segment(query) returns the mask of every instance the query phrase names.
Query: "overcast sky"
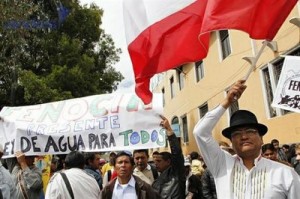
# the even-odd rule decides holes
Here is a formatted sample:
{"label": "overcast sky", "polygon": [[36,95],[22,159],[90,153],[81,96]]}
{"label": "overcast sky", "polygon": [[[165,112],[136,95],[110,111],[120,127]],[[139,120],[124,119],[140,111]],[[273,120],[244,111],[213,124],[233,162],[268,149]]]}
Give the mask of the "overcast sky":
{"label": "overcast sky", "polygon": [[116,70],[121,72],[125,79],[121,82],[118,88],[118,92],[126,93],[127,92],[134,92],[134,76],[131,61],[127,50],[127,46],[125,38],[124,25],[123,21],[122,0],[80,0],[82,5],[86,4],[89,5],[92,3],[94,3],[104,10],[104,15],[102,19],[102,24],[101,28],[103,28],[107,34],[111,35],[115,43],[115,46],[122,49],[122,53],[120,56],[120,60],[115,66]]}

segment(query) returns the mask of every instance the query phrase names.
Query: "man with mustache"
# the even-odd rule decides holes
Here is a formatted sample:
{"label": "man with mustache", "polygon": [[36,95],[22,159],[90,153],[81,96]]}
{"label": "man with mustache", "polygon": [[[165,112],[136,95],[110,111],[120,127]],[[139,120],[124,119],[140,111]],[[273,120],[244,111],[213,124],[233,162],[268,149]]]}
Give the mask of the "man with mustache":
{"label": "man with mustache", "polygon": [[133,176],[134,161],[131,155],[128,152],[122,151],[116,155],[114,166],[117,176],[114,180],[110,181],[108,185],[105,186],[101,194],[101,199],[158,199],[159,197],[158,193],[155,192],[150,185],[140,179],[139,177]]}
{"label": "man with mustache", "polygon": [[265,158],[261,156],[261,147],[263,143],[263,136],[267,133],[268,129],[265,125],[258,123],[256,116],[252,112],[245,110],[239,110],[233,113],[230,119],[230,127],[223,129],[222,134],[232,142],[232,146],[236,153],[234,156],[221,149],[213,138],[211,132],[226,110],[233,103],[240,97],[246,88],[245,80],[239,80],[230,88],[224,101],[218,106],[206,114],[197,124],[194,129],[194,135],[198,146],[203,156],[205,163],[215,179],[217,196],[225,199],[252,198],[256,198],[265,199],[269,198],[284,199],[291,199],[300,198],[300,182],[296,172],[292,168],[277,162]]}
{"label": "man with mustache", "polygon": [[155,167],[148,164],[149,154],[147,149],[140,149],[138,150],[134,150],[133,155],[134,160],[135,164],[134,175],[137,176],[150,185],[151,185],[158,176],[158,173]]}

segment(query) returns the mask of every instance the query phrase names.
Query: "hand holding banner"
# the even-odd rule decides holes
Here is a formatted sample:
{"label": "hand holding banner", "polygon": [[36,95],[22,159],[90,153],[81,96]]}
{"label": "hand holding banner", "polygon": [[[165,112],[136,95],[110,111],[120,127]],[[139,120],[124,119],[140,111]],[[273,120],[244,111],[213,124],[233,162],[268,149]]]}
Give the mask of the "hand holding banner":
{"label": "hand holding banner", "polygon": [[4,107],[0,113],[0,141],[4,148],[4,158],[14,156],[14,151],[21,151],[27,155],[65,154],[75,150],[86,151],[102,151],[125,150],[132,150],[142,148],[155,148],[165,146],[165,132],[163,128],[159,126],[161,118],[157,115],[162,114],[162,98],[161,94],[154,95],[152,104],[145,106],[135,94],[107,94],[105,95],[98,95],[56,102],[29,106],[17,107]]}

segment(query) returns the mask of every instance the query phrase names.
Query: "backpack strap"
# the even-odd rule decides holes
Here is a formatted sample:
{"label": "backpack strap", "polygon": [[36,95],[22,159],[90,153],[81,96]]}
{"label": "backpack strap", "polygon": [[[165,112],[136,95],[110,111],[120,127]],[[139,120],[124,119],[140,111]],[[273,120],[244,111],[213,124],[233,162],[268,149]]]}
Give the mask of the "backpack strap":
{"label": "backpack strap", "polygon": [[19,170],[18,174],[17,175],[18,184],[20,188],[22,195],[24,199],[29,199],[26,189],[25,190],[24,180],[22,180],[22,170]]}
{"label": "backpack strap", "polygon": [[107,175],[108,183],[111,179],[111,170],[106,171],[109,173]]}
{"label": "backpack strap", "polygon": [[69,193],[72,199],[74,199],[74,195],[69,181],[65,173],[62,172],[60,173],[65,183]]}

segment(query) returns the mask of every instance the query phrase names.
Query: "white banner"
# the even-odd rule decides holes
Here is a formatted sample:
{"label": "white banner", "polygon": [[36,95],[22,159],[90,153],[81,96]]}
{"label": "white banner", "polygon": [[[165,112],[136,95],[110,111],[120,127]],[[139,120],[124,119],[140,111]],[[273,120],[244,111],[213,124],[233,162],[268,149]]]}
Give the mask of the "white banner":
{"label": "white banner", "polygon": [[86,151],[111,151],[156,148],[165,146],[165,131],[159,126],[161,119],[159,116],[163,112],[162,99],[162,94],[154,94],[152,104],[145,106],[139,98],[134,94],[108,94],[104,95],[98,95],[30,106],[14,107],[4,107],[0,113],[0,141],[4,148],[4,153],[3,158],[12,157],[15,151],[22,151],[28,155],[65,154],[75,150]]}
{"label": "white banner", "polygon": [[300,57],[296,56],[286,56],[285,59],[282,69],[278,84],[276,90],[272,105],[274,107],[296,112],[300,113]]}

